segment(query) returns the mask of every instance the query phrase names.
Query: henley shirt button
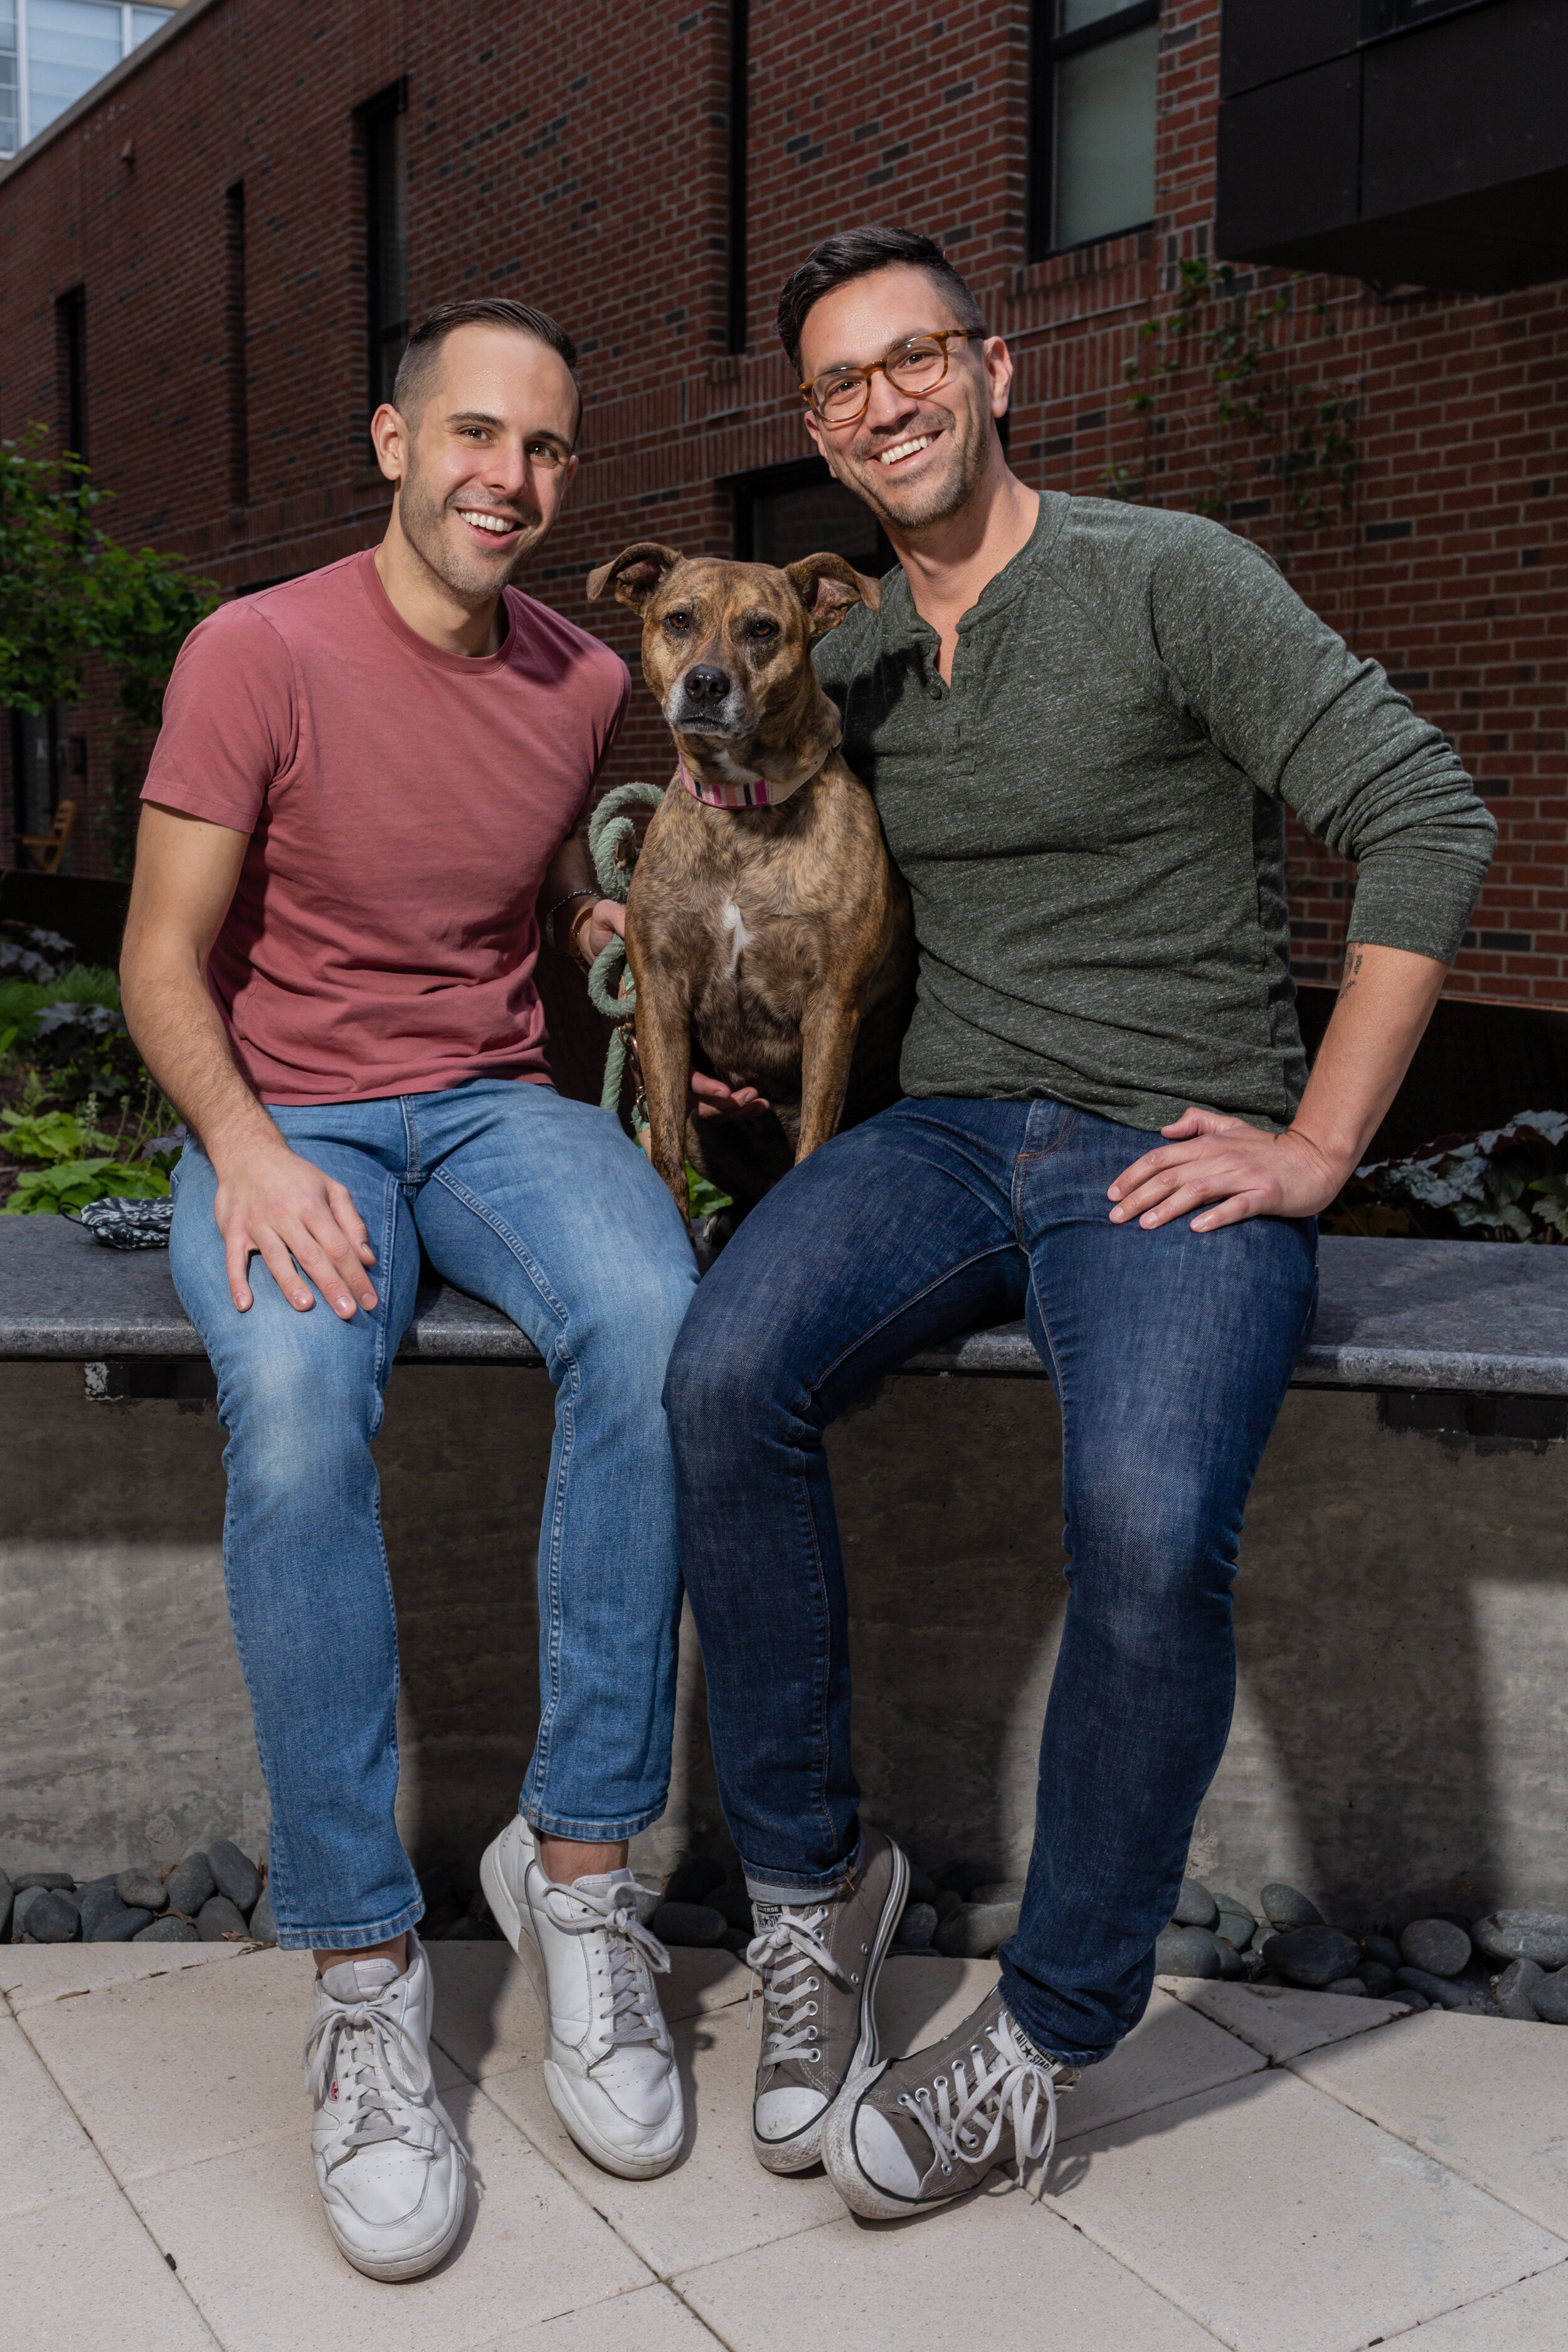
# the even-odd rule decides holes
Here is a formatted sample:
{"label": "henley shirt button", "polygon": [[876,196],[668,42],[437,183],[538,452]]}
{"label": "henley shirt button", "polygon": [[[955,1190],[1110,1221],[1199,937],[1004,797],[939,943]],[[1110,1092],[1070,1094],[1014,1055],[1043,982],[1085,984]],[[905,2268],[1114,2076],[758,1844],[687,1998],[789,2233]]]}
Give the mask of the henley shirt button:
{"label": "henley shirt button", "polygon": [[928,685],[927,692],[930,698],[934,701],[938,701],[942,698],[942,689],[940,683],[933,681]]}

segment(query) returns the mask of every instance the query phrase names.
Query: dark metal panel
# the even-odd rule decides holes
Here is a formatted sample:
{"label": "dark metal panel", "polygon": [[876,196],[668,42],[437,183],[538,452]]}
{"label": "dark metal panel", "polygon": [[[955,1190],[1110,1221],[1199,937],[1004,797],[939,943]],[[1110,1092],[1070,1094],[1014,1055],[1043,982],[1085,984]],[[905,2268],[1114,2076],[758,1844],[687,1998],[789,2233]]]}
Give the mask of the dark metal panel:
{"label": "dark metal panel", "polygon": [[1221,94],[1223,99],[1331,59],[1352,49],[1358,37],[1358,0],[1224,0],[1221,30]]}
{"label": "dark metal panel", "polygon": [[1310,236],[1354,222],[1357,211],[1360,60],[1350,57],[1225,101],[1219,111],[1215,240],[1221,257],[1252,257],[1280,239]]}
{"label": "dark metal panel", "polygon": [[1365,57],[1362,204],[1363,217],[1384,218],[1568,164],[1568,0],[1505,0],[1505,4],[1433,26],[1428,32],[1380,45]]}

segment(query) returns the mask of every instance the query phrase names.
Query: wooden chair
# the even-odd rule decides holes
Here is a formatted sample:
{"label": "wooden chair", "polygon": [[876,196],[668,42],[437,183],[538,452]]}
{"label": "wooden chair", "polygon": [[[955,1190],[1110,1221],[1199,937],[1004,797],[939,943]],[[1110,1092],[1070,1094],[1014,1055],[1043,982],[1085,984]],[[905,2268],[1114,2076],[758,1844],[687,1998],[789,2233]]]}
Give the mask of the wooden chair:
{"label": "wooden chair", "polygon": [[76,803],[67,798],[58,803],[49,833],[42,836],[16,836],[18,847],[32,852],[37,870],[51,876],[58,873],[75,821]]}

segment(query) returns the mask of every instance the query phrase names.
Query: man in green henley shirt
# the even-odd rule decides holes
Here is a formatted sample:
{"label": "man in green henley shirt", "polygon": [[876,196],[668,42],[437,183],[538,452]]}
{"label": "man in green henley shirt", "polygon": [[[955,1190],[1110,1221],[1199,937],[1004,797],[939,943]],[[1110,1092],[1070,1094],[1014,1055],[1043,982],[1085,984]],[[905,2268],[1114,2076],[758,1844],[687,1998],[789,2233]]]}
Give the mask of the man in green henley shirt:
{"label": "man in green henley shirt", "polygon": [[[701,1639],[719,1784],[755,1906],[765,2019],[753,2110],[753,2147],[770,2170],[800,2171],[819,2159],[858,2213],[909,2216],[1049,2153],[1058,2082],[1110,2052],[1149,2000],[1156,1936],[1174,1908],[1196,1811],[1225,1748],[1235,1692],[1231,1590],[1245,1501],[1316,1304],[1316,1217],[1357,1163],[1405,1072],[1482,883],[1496,831],[1446,740],[1304,604],[1265,554],[1202,518],[1030,489],[1009,470],[995,424],[1007,411],[1013,362],[936,246],[906,231],[865,229],[821,244],[784,289],[778,323],[806,397],[806,428],[837,478],[874,509],[899,558],[876,614],[860,608],[821,645],[816,664],[913,898],[920,985],[895,1106],[808,1158],[751,1215],[696,1294],[667,1377],[686,1577]],[[874,1983],[908,1886],[902,1853],[857,1814],[843,1571],[822,1434],[826,1424],[913,1351],[967,1328],[1025,1315],[1062,1408],[1068,1604],[1040,1751],[1036,1837],[1020,1916],[993,1994],[943,2041],[875,2070]],[[1282,860],[1285,808],[1359,868],[1341,998],[1310,1078],[1294,1013]]]}

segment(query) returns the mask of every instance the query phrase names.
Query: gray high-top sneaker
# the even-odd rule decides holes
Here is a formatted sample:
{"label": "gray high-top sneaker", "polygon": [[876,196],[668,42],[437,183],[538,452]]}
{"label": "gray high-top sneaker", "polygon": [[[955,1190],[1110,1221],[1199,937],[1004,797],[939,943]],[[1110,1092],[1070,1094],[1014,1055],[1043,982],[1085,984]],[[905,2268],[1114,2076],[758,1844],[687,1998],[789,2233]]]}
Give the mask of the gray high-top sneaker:
{"label": "gray high-top sneaker", "polygon": [[307,2082],[316,2105],[311,2149],[327,2222],[340,2251],[355,2268],[376,2280],[416,2279],[435,2267],[449,2251],[462,2225],[466,2194],[467,2154],[436,2092],[427,2053],[433,1994],[429,1967],[416,1935],[409,1931],[407,1969],[401,1977],[387,1958],[337,1961],[318,1980],[318,2001],[305,2045]]}
{"label": "gray high-top sneaker", "polygon": [[903,1908],[910,1870],[902,1851],[881,1832],[867,1827],[852,1883],[843,1894],[780,1905],[759,1902],[753,1906],[757,1932],[745,1955],[763,1990],[763,2022],[753,2107],[752,2147],[763,2167],[775,2173],[798,2173],[822,2159],[824,2122],[847,2086],[876,2063],[879,2047],[873,2004],[877,1977]]}
{"label": "gray high-top sneaker", "polygon": [[568,1888],[548,1880],[538,1860],[533,1832],[517,1817],[487,1850],[480,1864],[481,1884],[493,1916],[519,1956],[535,1970],[535,1985],[549,2018],[550,2053],[541,2070],[552,2105],[574,2142],[605,2169],[627,2179],[652,2178],[668,2168],[679,2153],[684,2129],[682,2092],[672,2044],[649,1971],[668,1972],[668,1956],[640,1916],[647,1895],[627,1869],[577,1878]]}
{"label": "gray high-top sneaker", "polygon": [[825,2134],[824,2160],[828,2174],[850,2210],[870,2218],[900,2218],[950,2200],[977,2187],[995,2164],[1016,2163],[1021,2187],[1026,2165],[1039,2164],[1041,2187],[1056,2138],[1058,2093],[1076,2084],[1077,2072],[1036,2052],[1023,2038],[997,1988],[949,2037],[908,2057],[893,2060],[839,2103]]}

